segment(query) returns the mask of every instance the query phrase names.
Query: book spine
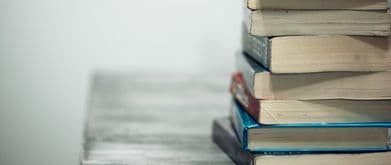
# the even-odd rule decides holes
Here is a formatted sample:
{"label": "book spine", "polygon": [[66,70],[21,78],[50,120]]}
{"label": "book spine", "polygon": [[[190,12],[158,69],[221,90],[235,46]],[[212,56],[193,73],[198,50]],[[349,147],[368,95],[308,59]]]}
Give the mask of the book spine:
{"label": "book spine", "polygon": [[238,72],[242,73],[244,81],[250,92],[254,97],[254,77],[256,72],[258,72],[255,69],[255,65],[259,65],[254,62],[252,64],[243,53],[238,53],[236,57],[236,67]]}
{"label": "book spine", "polygon": [[236,99],[246,110],[255,120],[259,122],[260,108],[259,100],[258,100],[253,96],[251,94],[247,87],[245,82],[241,73],[236,73],[232,75],[230,90],[231,93]]}
{"label": "book spine", "polygon": [[241,145],[232,129],[229,124],[229,120],[225,119],[218,119],[213,121],[212,132],[212,138],[213,140],[231,159],[233,161],[237,164],[250,165],[254,164],[254,156],[249,152],[241,148]]}
{"label": "book spine", "polygon": [[252,31],[252,10],[248,9],[247,7],[243,7],[242,9],[243,17],[244,15],[243,20],[243,26],[244,24],[243,28],[249,33],[253,32]]}
{"label": "book spine", "polygon": [[270,38],[266,37],[264,37],[252,36],[249,32],[246,27],[246,25],[243,25],[242,32],[242,47],[244,52],[245,52],[257,62],[263,65],[263,67],[267,68],[271,71],[271,51],[270,47],[271,41],[270,43]]}
{"label": "book spine", "polygon": [[231,111],[231,124],[241,144],[242,148],[242,149],[247,150],[248,148],[247,149],[248,144],[247,134],[248,129],[243,120],[241,115],[239,111],[240,111],[237,104],[239,104],[234,100],[232,103],[230,111]]}

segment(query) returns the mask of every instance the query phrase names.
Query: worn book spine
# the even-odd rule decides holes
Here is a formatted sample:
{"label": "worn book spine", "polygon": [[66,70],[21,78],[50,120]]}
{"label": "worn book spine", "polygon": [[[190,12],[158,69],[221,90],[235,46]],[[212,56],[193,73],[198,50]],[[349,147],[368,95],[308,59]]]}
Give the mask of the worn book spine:
{"label": "worn book spine", "polygon": [[250,56],[256,61],[261,64],[266,68],[270,70],[271,66],[270,67],[271,61],[271,49],[270,44],[271,46],[270,38],[268,37],[252,36],[249,32],[245,24],[244,23],[242,30],[242,45],[243,51],[247,53]]}
{"label": "worn book spine", "polygon": [[235,97],[240,104],[245,107],[246,111],[256,120],[260,119],[259,118],[260,112],[260,102],[253,96],[251,94],[247,87],[243,77],[241,73],[237,72],[232,75],[232,77],[230,89],[231,94]]}
{"label": "worn book spine", "polygon": [[241,53],[237,53],[236,58],[236,65],[237,71],[241,73],[245,83],[249,90],[252,95],[255,96],[254,85],[254,77],[256,73],[265,71],[266,69],[259,64],[252,60],[247,57],[248,55],[245,53],[239,52]]}
{"label": "worn book spine", "polygon": [[255,156],[249,152],[241,148],[241,145],[236,136],[230,124],[229,119],[225,118],[220,118],[222,119],[216,119],[213,121],[212,132],[212,138],[213,140],[231,159],[233,161],[237,164],[248,165],[253,165]]}
{"label": "worn book spine", "polygon": [[256,128],[258,127],[258,123],[255,122],[242,108],[237,101],[238,100],[233,100],[232,103],[230,111],[231,111],[231,120],[232,126],[237,135],[241,145],[243,149],[251,152],[253,151],[248,147],[248,130],[251,128]]}

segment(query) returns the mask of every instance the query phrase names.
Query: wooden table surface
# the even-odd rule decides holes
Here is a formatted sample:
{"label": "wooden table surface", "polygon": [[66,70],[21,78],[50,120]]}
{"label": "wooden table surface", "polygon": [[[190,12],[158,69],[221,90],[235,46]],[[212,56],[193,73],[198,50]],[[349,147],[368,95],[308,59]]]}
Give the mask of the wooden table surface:
{"label": "wooden table surface", "polygon": [[211,126],[213,118],[227,116],[230,99],[228,92],[229,77],[221,77],[201,75],[138,74],[124,74],[103,73],[94,75],[90,96],[85,131],[85,136],[81,164],[88,165],[167,164],[189,164],[200,165],[209,164],[218,165],[233,164],[230,160],[211,140]]}

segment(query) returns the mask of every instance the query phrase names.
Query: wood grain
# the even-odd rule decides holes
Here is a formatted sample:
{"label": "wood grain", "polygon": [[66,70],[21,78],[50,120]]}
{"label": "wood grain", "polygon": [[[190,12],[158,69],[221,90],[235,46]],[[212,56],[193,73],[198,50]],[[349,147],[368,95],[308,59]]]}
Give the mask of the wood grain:
{"label": "wood grain", "polygon": [[228,86],[229,82],[224,76],[204,75],[138,74],[123,74],[101,73],[94,76],[90,97],[90,101],[85,130],[85,137],[81,165],[117,165],[140,164],[191,164],[195,165],[208,164],[215,164],[219,165],[232,164],[231,160],[211,141],[211,126],[213,118],[227,116],[230,97],[228,93]]}

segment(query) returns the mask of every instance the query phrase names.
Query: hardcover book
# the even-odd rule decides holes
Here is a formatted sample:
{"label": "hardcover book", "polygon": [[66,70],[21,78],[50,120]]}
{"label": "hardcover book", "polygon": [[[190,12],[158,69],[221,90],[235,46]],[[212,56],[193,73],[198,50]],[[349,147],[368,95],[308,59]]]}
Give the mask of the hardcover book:
{"label": "hardcover book", "polygon": [[273,73],[302,73],[317,72],[340,71],[357,71],[361,72],[376,71],[382,71],[391,70],[391,61],[390,44],[387,37],[372,37],[335,35],[329,36],[324,35],[316,36],[295,36],[273,37],[251,36],[244,26],[242,37],[242,44],[243,50],[255,60],[260,63]]}
{"label": "hardcover book", "polygon": [[358,10],[387,10],[387,0],[245,0],[248,8],[253,10],[266,9],[293,9],[297,10],[304,9],[313,9],[311,10],[317,9],[321,10],[328,9],[335,9]]}
{"label": "hardcover book", "polygon": [[347,35],[370,36],[386,36],[390,35],[390,27],[391,22],[390,15],[386,10],[380,11],[367,11],[345,10],[254,10],[256,11],[248,10],[245,18],[250,34],[258,36],[281,36],[304,35]]}
{"label": "hardcover book", "polygon": [[258,99],[273,100],[308,100],[331,99],[373,100],[380,100],[391,99],[391,89],[389,84],[391,84],[391,71],[375,72],[332,72],[312,73],[290,74],[274,74],[270,72],[260,64],[259,64],[245,54],[239,53],[237,56],[236,63],[238,71],[242,74],[247,87],[253,96]]}
{"label": "hardcover book", "polygon": [[232,102],[231,110],[232,124],[241,143],[243,149],[256,153],[271,152],[317,152],[360,152],[383,151],[388,151],[390,147],[389,127],[391,127],[391,123],[382,123],[362,124],[358,123],[342,124],[329,124],[325,123],[315,124],[286,124],[264,125],[259,124],[248,115],[241,105],[234,101]]}
{"label": "hardcover book", "polygon": [[232,77],[230,91],[235,98],[240,103],[256,122],[263,124],[289,124],[312,123],[377,123],[391,122],[391,100],[303,100],[305,101],[297,100],[260,100],[251,95],[248,89],[241,73],[235,73]]}
{"label": "hardcover book", "polygon": [[241,145],[234,132],[230,124],[229,119],[225,118],[215,119],[213,122],[212,136],[213,140],[236,164],[247,165],[297,165],[329,165],[333,164],[350,165],[389,165],[391,161],[391,152],[358,153],[339,153],[317,154],[282,153],[270,153],[254,154],[242,149]]}

